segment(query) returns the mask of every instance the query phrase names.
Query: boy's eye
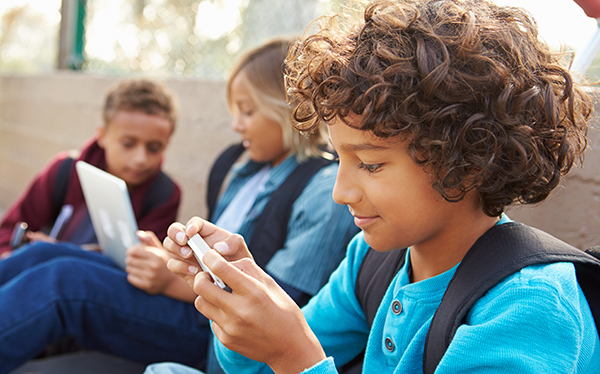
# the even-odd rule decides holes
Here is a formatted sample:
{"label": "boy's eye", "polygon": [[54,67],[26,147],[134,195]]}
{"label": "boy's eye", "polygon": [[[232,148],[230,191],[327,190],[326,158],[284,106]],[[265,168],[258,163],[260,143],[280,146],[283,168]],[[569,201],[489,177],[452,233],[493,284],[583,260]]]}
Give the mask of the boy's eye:
{"label": "boy's eye", "polygon": [[147,148],[148,152],[153,153],[155,154],[160,152],[163,148],[164,147],[160,144],[150,144],[146,146],[148,147]]}
{"label": "boy's eye", "polygon": [[359,166],[359,168],[363,169],[369,172],[369,173],[373,173],[379,171],[380,167],[381,169],[382,164],[366,164],[361,162]]}
{"label": "boy's eye", "polygon": [[123,141],[122,144],[125,148],[130,148],[134,146],[134,142],[128,141]]}

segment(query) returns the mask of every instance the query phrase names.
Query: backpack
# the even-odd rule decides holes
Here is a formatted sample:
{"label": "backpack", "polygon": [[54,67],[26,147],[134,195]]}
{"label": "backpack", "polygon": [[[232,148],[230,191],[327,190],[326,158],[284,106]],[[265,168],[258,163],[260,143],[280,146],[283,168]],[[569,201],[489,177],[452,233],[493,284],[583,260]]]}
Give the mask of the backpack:
{"label": "backpack", "polygon": [[[494,226],[478,239],[462,260],[449,284],[440,304],[433,318],[426,337],[423,362],[423,371],[427,374],[433,373],[451,342],[458,327],[466,322],[466,316],[473,305],[489,290],[507,276],[531,265],[559,262],[572,262],[575,267],[578,282],[587,299],[599,333],[600,333],[600,247],[595,247],[582,251],[540,230],[515,222]],[[365,314],[367,322],[371,325],[379,306],[388,287],[396,274],[404,265],[406,249],[382,253],[369,248],[360,266],[356,279],[355,294]],[[342,372],[349,373],[362,368],[362,360],[357,364],[359,357],[343,367]]]}
{"label": "backpack", "polygon": [[52,213],[53,221],[57,218],[64,203],[69,182],[72,166],[74,162],[73,158],[69,156],[64,159],[59,166],[57,172],[55,179],[54,186],[52,193],[51,201],[52,205]]}

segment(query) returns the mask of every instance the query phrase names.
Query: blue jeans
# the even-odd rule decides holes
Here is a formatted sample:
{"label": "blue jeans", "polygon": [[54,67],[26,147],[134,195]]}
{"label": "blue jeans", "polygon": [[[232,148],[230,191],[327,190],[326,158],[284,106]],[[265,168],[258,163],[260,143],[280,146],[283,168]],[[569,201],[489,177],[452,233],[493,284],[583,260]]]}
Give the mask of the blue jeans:
{"label": "blue jeans", "polygon": [[5,373],[38,355],[45,347],[66,336],[73,336],[82,349],[97,350],[146,364],[168,361],[178,362],[195,367],[204,367],[210,328],[207,319],[195,310],[193,305],[160,295],[151,295],[131,285],[126,279],[127,274],[103,255],[85,251],[74,245],[62,243],[55,244],[37,243],[22,248],[0,263],[0,374]]}

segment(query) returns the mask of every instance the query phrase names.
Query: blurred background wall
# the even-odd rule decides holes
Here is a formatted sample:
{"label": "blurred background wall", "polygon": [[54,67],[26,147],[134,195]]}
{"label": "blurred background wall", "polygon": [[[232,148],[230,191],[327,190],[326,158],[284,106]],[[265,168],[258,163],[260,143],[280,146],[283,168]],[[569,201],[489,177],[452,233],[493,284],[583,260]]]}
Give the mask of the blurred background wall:
{"label": "blurred background wall", "polygon": [[[91,135],[101,123],[101,108],[105,91],[117,79],[76,73],[63,72],[45,75],[23,76],[0,76],[0,210],[7,207],[26,186],[52,155],[62,150],[76,148]],[[209,167],[221,149],[239,139],[231,129],[231,120],[225,100],[225,82],[193,79],[168,79],[163,81],[180,99],[180,119],[166,156],[164,167],[166,172],[180,183],[183,189],[183,201],[178,218],[184,221],[194,215],[204,216],[206,212],[205,197]],[[543,204],[532,207],[514,207],[509,210],[509,217],[542,229],[580,248],[600,245],[600,134],[597,114],[590,132],[590,146],[583,169],[575,168]],[[595,110],[600,113],[600,104]]]}
{"label": "blurred background wall", "polygon": [[532,206],[514,206],[508,210],[508,215],[513,219],[544,230],[565,241],[582,249],[600,245],[600,131],[599,127],[600,115],[600,104],[598,104],[598,92],[594,92],[596,99],[594,119],[590,125],[589,134],[589,147],[585,155],[585,160],[583,168],[574,167],[568,175],[543,203]]}
{"label": "blurred background wall", "polygon": [[[204,198],[209,167],[220,150],[238,139],[230,127],[231,119],[225,103],[225,82],[229,69],[238,56],[246,50],[276,36],[300,35],[315,18],[332,10],[351,11],[345,7],[347,0],[72,0],[0,0],[0,213],[15,199],[52,155],[61,150],[79,147],[101,123],[101,107],[106,89],[117,80],[126,77],[145,76],[161,80],[180,97],[180,120],[165,159],[165,171],[182,184],[184,196],[179,215],[180,220],[207,213]],[[509,216],[540,228],[581,248],[600,244],[600,138],[597,116],[590,132],[590,146],[583,169],[574,169],[547,201],[538,206],[510,208]],[[540,28],[540,36],[558,51],[574,52],[584,50],[598,29],[597,20],[589,17],[571,0],[495,0],[500,4],[526,7],[535,18]],[[589,80],[599,80],[600,63],[597,58],[586,73]],[[565,53],[566,59],[574,53]]]}

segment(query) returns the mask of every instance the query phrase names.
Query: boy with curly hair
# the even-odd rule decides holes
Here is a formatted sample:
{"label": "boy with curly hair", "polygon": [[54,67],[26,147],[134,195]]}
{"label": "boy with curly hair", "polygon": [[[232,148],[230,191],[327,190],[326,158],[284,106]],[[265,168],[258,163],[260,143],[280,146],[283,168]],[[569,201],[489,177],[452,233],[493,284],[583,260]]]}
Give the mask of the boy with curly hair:
{"label": "boy with curly hair", "polygon": [[[301,131],[311,131],[321,120],[328,122],[331,140],[339,156],[340,164],[333,199],[348,206],[362,232],[349,244],[347,256],[326,285],[301,311],[249,257],[241,239],[201,220],[192,221],[184,228],[172,224],[164,246],[182,259],[169,261],[169,268],[188,280],[198,294],[195,307],[213,322],[218,358],[227,372],[244,373],[269,372],[269,368],[278,373],[336,373],[336,366],[346,364],[365,349],[363,373],[422,373],[427,331],[455,272],[473,245],[490,230],[512,224],[503,211],[513,203],[535,204],[544,200],[574,164],[582,160],[592,103],[549,48],[539,40],[535,23],[522,9],[498,6],[486,0],[375,0],[365,7],[364,19],[345,29],[332,22],[319,32],[304,39],[289,58],[289,84],[291,93],[299,102],[294,115]],[[434,372],[521,373],[526,372],[595,373],[600,371],[600,340],[589,305],[577,281],[573,263],[557,262],[526,267],[504,278],[476,301],[451,341]],[[405,262],[385,290],[371,326],[355,293],[360,268],[371,248],[380,254],[406,249]],[[186,237],[198,232],[223,256],[211,251],[205,255],[204,263],[232,288],[231,295],[217,288],[206,273],[190,273]],[[153,365],[146,372],[188,372],[184,367]]]}

